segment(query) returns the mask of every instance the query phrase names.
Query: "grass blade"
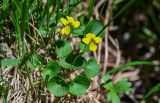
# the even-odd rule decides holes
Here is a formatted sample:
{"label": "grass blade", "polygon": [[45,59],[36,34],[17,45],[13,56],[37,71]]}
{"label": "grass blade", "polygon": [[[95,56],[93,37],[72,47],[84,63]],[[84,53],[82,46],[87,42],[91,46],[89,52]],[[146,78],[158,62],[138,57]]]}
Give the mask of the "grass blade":
{"label": "grass blade", "polygon": [[89,0],[89,5],[88,10],[89,12],[88,17],[88,21],[89,21],[91,16],[93,12],[95,1],[96,0]]}
{"label": "grass blade", "polygon": [[144,95],[142,99],[143,100],[145,100],[146,99],[154,93],[160,91],[160,83],[159,83],[156,85],[147,92],[148,93]]}
{"label": "grass blade", "polygon": [[58,0],[58,2],[56,6],[56,10],[55,8],[57,14],[56,19],[56,25],[58,23],[59,13],[60,6],[61,4],[61,0]]}
{"label": "grass blade", "polygon": [[126,64],[124,64],[116,68],[114,68],[108,72],[106,73],[109,74],[114,73],[125,69],[129,67],[140,65],[155,65],[153,62],[149,61],[133,61],[135,62],[130,62]]}
{"label": "grass blade", "polygon": [[[49,10],[53,3],[53,1],[51,0],[47,0],[47,2],[45,6],[44,11],[42,15],[40,21],[40,22],[39,26],[40,24],[39,28],[40,27],[46,22],[47,22],[47,29],[48,29],[49,15]],[[46,19],[47,17],[47,21],[44,20],[46,20]]]}

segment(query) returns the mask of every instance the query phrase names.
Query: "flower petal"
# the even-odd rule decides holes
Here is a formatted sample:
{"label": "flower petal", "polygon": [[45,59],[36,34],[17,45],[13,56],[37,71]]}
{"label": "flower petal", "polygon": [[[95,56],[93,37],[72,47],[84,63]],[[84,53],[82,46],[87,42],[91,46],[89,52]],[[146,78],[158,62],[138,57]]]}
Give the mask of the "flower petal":
{"label": "flower petal", "polygon": [[97,45],[91,42],[89,45],[89,49],[92,51],[96,51],[97,49]]}
{"label": "flower petal", "polygon": [[65,18],[61,18],[60,21],[65,25],[69,24],[69,23]]}
{"label": "flower petal", "polygon": [[74,28],[78,28],[80,26],[80,22],[78,21],[74,21],[72,25],[73,25]]}
{"label": "flower petal", "polygon": [[61,29],[61,34],[64,35],[69,35],[70,33],[70,26],[65,26],[65,27]]}
{"label": "flower petal", "polygon": [[64,35],[65,34],[64,29],[63,27],[61,30],[60,28],[60,34]]}
{"label": "flower petal", "polygon": [[69,23],[73,24],[74,23],[74,19],[71,17],[67,16],[67,19]]}
{"label": "flower petal", "polygon": [[92,39],[93,39],[97,36],[95,34],[89,33],[85,35],[87,36],[85,37]]}
{"label": "flower petal", "polygon": [[70,34],[70,26],[65,26],[64,29],[64,31],[66,35]]}
{"label": "flower petal", "polygon": [[94,37],[94,42],[97,43],[103,42],[102,41],[101,37],[96,37],[95,39]]}
{"label": "flower petal", "polygon": [[82,40],[85,44],[89,44],[90,41],[92,41],[88,38],[83,38]]}

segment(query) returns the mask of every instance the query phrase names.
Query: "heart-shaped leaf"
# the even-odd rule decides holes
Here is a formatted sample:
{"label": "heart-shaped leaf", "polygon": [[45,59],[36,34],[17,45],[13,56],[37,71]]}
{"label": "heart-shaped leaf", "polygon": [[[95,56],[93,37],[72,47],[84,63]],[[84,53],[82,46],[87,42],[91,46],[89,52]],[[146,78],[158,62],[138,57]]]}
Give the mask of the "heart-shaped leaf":
{"label": "heart-shaped leaf", "polygon": [[50,79],[47,84],[47,87],[50,92],[56,96],[63,96],[67,94],[69,90],[68,84],[66,83],[65,82],[61,77],[53,77],[55,78]]}
{"label": "heart-shaped leaf", "polygon": [[56,40],[56,50],[55,50],[57,55],[60,57],[62,57],[66,56],[72,52],[72,48],[70,42],[62,40],[58,40],[57,42]]}
{"label": "heart-shaped leaf", "polygon": [[74,80],[69,86],[69,91],[70,93],[75,95],[80,96],[86,93],[88,89],[90,84],[90,79],[89,81],[86,77],[82,76],[77,76]]}
{"label": "heart-shaped leaf", "polygon": [[48,67],[44,69],[42,73],[42,75],[44,79],[48,78],[49,79],[56,76],[59,72],[60,71],[60,67],[58,63],[56,61],[52,60],[48,62],[47,66]]}
{"label": "heart-shaped leaf", "polygon": [[100,71],[100,67],[97,63],[95,59],[91,58],[93,59],[90,59],[88,60],[84,69],[85,75],[89,78],[91,78],[97,75]]}
{"label": "heart-shaped leaf", "polygon": [[[96,34],[96,35],[101,31],[104,26],[104,24],[97,20],[92,20],[92,21],[88,23],[85,30],[85,34],[90,33]],[[99,36],[103,38],[104,36],[104,32],[102,32]]]}

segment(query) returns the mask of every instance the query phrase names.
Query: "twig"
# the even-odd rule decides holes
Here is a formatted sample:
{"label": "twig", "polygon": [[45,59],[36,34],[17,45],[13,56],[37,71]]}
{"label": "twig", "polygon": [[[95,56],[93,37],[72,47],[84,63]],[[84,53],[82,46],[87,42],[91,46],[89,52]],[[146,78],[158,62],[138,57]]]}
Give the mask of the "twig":
{"label": "twig", "polygon": [[97,4],[94,9],[94,13],[97,20],[99,17],[99,9],[101,6],[106,0],[100,0]]}
{"label": "twig", "polygon": [[[109,36],[108,28],[110,27],[107,27],[105,31],[106,32],[105,37],[105,55],[103,68],[102,73],[103,75],[106,71],[108,62],[108,34]],[[109,15],[113,1],[114,0],[109,0],[108,3],[108,7],[106,11],[105,20],[104,21],[106,25],[109,21]]]}
{"label": "twig", "polygon": [[[116,62],[114,67],[116,67],[120,64],[121,56],[121,51],[120,50],[118,41],[113,39],[110,35],[109,38],[109,39],[113,45],[114,45],[117,50],[116,53]],[[113,53],[112,51],[111,53]]]}

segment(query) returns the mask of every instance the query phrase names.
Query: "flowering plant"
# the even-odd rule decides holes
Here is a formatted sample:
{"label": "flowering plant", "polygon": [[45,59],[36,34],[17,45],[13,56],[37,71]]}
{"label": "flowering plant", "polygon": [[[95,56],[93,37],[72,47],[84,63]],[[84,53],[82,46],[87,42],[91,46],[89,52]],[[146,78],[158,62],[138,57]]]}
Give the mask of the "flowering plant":
{"label": "flowering plant", "polygon": [[[89,87],[91,80],[90,78],[92,78],[99,74],[100,69],[100,65],[96,63],[96,59],[92,58],[88,59],[83,57],[84,54],[91,51],[96,52],[98,43],[102,42],[102,38],[98,36],[96,36],[95,31],[90,30],[86,31],[84,31],[88,33],[83,33],[85,32],[81,30],[81,26],[80,21],[76,20],[70,16],[66,16],[66,18],[64,17],[60,18],[59,23],[57,30],[56,35],[61,37],[56,40],[55,45],[55,49],[54,49],[57,56],[57,60],[53,60],[49,61],[42,73],[45,80],[46,81],[48,90],[56,96],[63,96],[69,93],[79,96],[85,94],[87,91]],[[79,45],[78,51],[75,52],[74,49],[72,45],[74,45],[71,40],[65,39],[69,37],[74,40],[74,37],[81,39]],[[75,74],[73,73],[77,71],[83,71],[79,74]],[[101,23],[98,21],[92,21],[89,23]],[[94,28],[90,24],[85,28]],[[78,29],[82,31],[80,32],[74,31]],[[81,35],[76,35],[79,33]],[[88,50],[84,49],[88,48]],[[61,72],[64,71],[66,72]]]}

